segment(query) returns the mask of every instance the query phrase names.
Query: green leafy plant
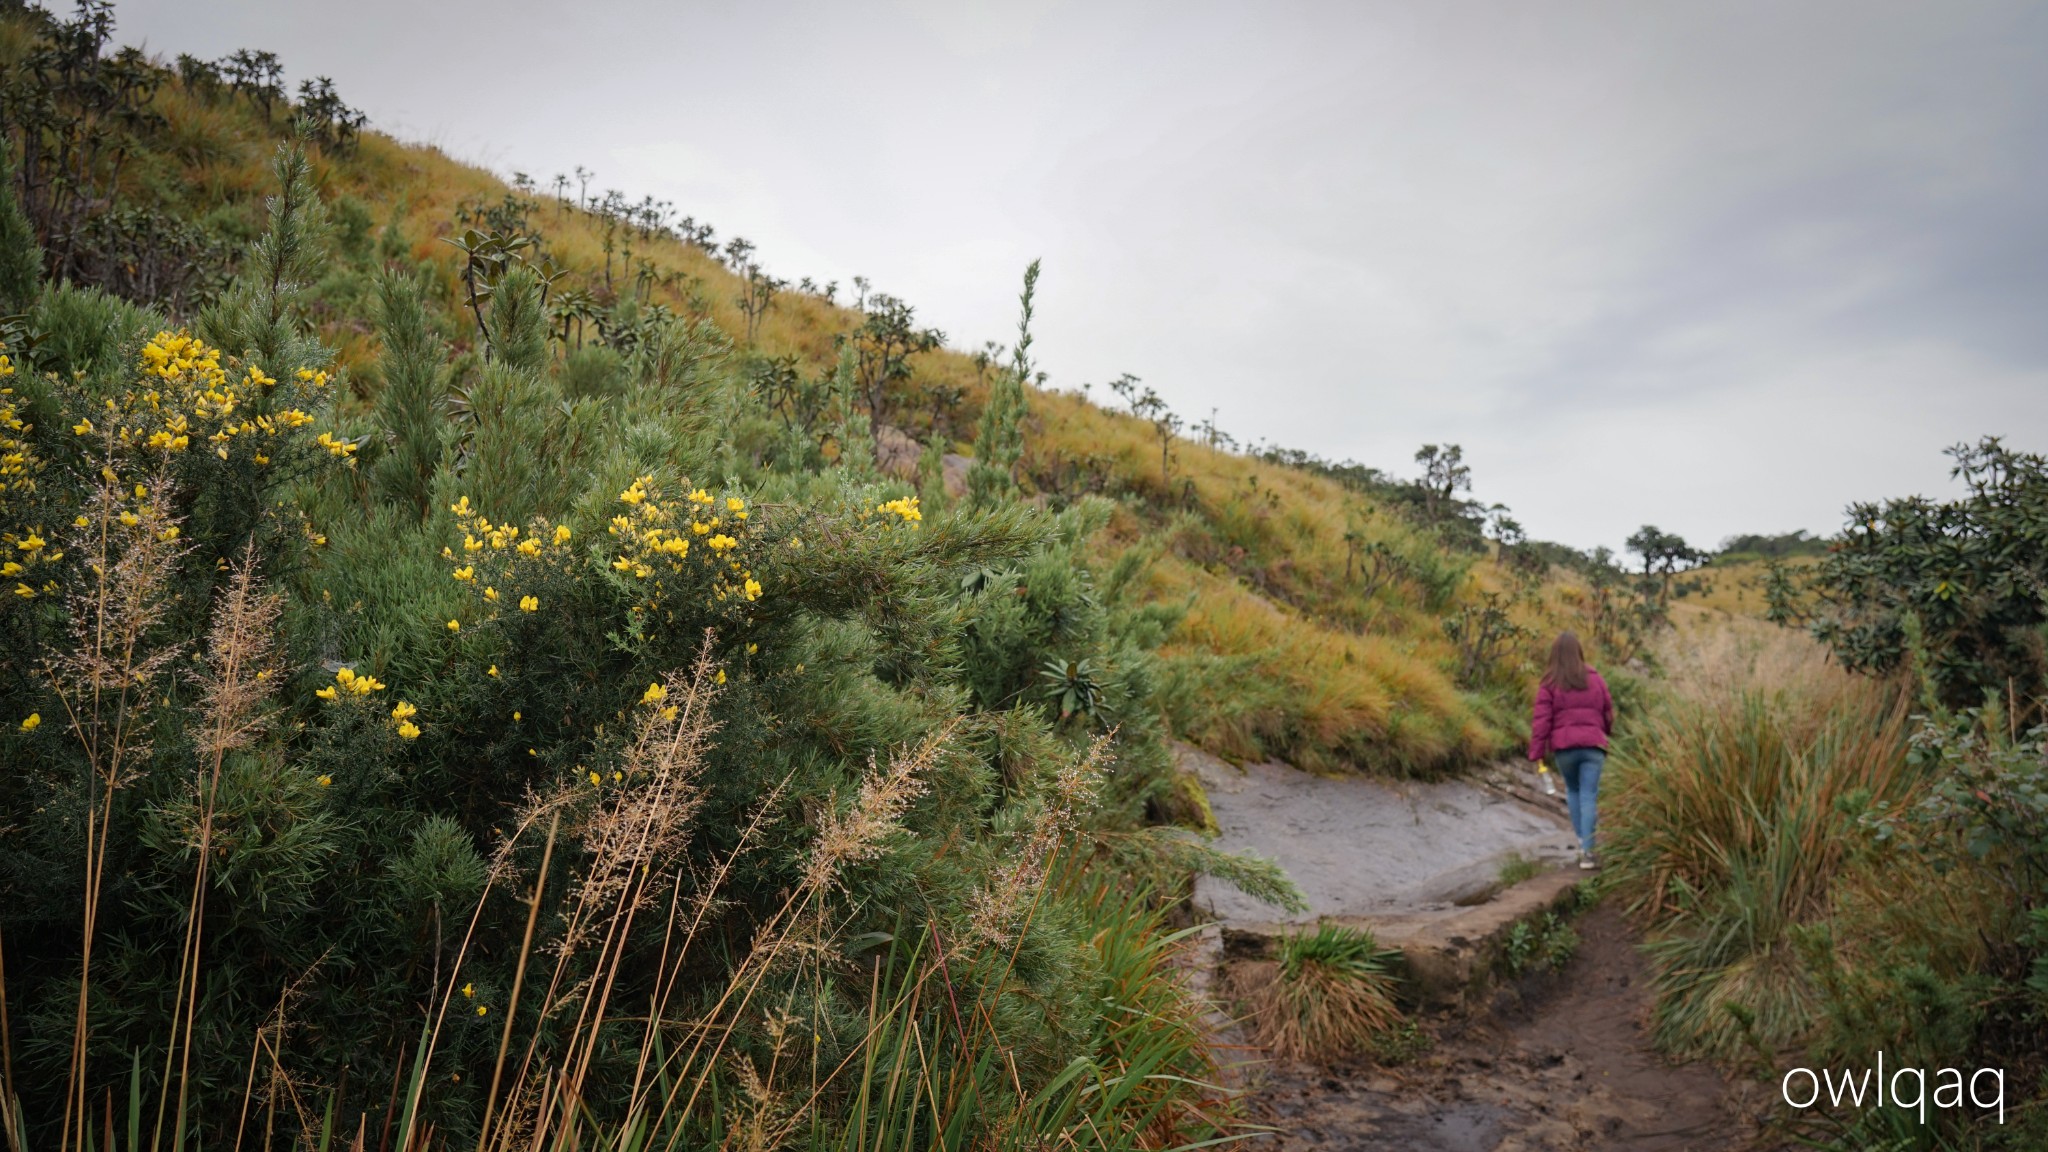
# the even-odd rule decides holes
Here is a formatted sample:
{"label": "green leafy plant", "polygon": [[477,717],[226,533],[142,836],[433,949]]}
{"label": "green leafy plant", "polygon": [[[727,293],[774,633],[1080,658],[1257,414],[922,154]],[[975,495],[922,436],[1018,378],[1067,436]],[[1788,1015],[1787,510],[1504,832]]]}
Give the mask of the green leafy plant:
{"label": "green leafy plant", "polygon": [[1568,920],[1553,912],[1546,912],[1539,918],[1518,920],[1510,929],[1502,944],[1502,965],[1509,978],[1516,978],[1533,971],[1561,971],[1576,952],[1579,942],[1577,933]]}
{"label": "green leafy plant", "polygon": [[1948,502],[1915,496],[1852,506],[1843,534],[1815,571],[1812,585],[1820,601],[1810,627],[1849,668],[1883,673],[1911,662],[1915,648],[1926,660],[1925,674],[1943,706],[1974,708],[1990,693],[2016,703],[2015,722],[2028,727],[2041,717],[2035,699],[2048,673],[2037,631],[2047,617],[2037,590],[2048,575],[2048,536],[2040,526],[2048,500],[2048,459],[2008,448],[1998,437],[1987,437],[1976,444],[1951,448],[1952,476],[1964,485],[1964,496]]}

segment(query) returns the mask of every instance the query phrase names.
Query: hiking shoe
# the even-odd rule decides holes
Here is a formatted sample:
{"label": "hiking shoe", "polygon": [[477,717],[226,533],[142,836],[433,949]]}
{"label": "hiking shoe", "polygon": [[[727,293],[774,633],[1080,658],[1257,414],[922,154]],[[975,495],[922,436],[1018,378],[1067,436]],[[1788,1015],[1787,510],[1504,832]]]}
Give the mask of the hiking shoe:
{"label": "hiking shoe", "polygon": [[1591,852],[1581,851],[1578,858],[1578,867],[1583,870],[1593,870],[1598,868],[1598,862]]}

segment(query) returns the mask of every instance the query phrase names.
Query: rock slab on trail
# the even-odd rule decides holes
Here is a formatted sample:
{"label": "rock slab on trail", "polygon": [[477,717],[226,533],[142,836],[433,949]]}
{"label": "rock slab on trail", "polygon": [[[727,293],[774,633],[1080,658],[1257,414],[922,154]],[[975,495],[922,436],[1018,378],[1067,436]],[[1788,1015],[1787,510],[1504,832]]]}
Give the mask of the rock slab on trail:
{"label": "rock slab on trail", "polygon": [[1205,790],[1220,834],[1214,845],[1224,851],[1254,855],[1278,863],[1302,890],[1310,909],[1298,918],[1251,898],[1226,882],[1202,876],[1194,889],[1196,910],[1232,929],[1254,931],[1326,918],[1374,919],[1440,911],[1487,898],[1499,885],[1502,866],[1515,856],[1546,866],[1570,862],[1577,847],[1563,814],[1470,780],[1393,782],[1359,776],[1323,778],[1280,763],[1234,766],[1190,746],[1178,747],[1181,770],[1194,773]]}

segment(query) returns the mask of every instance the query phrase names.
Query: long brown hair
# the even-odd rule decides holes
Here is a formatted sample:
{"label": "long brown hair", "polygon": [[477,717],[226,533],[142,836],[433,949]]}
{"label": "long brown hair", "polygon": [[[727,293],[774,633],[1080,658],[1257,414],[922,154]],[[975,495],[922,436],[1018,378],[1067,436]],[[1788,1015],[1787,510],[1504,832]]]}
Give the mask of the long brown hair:
{"label": "long brown hair", "polygon": [[1569,690],[1583,690],[1587,685],[1587,670],[1580,641],[1574,632],[1562,631],[1551,647],[1546,668],[1542,677],[1543,683]]}

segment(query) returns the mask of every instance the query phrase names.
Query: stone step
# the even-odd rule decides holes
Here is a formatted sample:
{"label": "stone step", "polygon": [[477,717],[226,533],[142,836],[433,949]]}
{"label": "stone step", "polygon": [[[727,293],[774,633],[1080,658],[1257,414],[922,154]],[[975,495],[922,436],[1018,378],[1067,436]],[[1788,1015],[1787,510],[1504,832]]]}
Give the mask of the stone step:
{"label": "stone step", "polygon": [[[1401,952],[1404,979],[1402,989],[1409,1008],[1429,1012],[1460,1012],[1485,1006],[1503,968],[1507,942],[1517,923],[1536,920],[1571,903],[1585,874],[1574,870],[1547,872],[1497,892],[1483,902],[1380,916],[1325,916],[1321,921],[1369,930],[1382,947]],[[1281,935],[1305,930],[1306,925],[1285,923],[1223,924],[1213,956],[1220,960],[1266,958]]]}

